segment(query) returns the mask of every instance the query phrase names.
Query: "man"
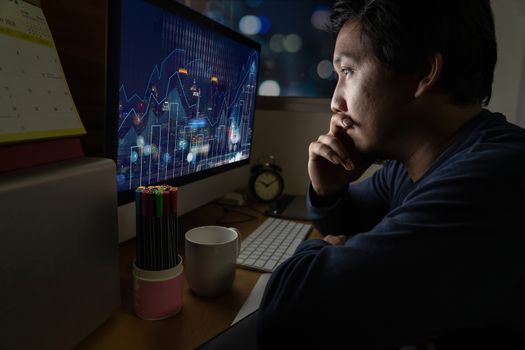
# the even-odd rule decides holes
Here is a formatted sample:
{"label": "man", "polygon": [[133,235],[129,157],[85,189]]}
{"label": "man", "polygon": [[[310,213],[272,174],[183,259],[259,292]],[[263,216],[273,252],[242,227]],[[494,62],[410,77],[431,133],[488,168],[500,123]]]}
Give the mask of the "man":
{"label": "man", "polygon": [[[331,22],[337,35],[334,53],[334,65],[338,78],[331,105],[333,114],[328,132],[310,144],[308,169],[311,181],[308,201],[314,224],[325,236],[323,240],[309,240],[302,243],[294,255],[274,272],[265,292],[258,318],[258,338],[261,348],[295,348],[396,349],[410,345],[441,349],[525,349],[525,240],[522,218],[525,210],[525,130],[506,122],[502,115],[483,109],[489,102],[496,58],[494,22],[489,0],[340,0],[334,6]],[[367,180],[354,184],[375,159],[387,160],[383,167]]]}

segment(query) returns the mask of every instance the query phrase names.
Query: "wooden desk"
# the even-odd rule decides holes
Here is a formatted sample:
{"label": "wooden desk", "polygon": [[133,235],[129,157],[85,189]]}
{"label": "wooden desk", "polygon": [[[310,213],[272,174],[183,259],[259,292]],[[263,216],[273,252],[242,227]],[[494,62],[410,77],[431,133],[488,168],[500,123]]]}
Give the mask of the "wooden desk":
{"label": "wooden desk", "polygon": [[[179,314],[165,320],[155,321],[146,321],[139,318],[133,312],[132,267],[132,262],[135,257],[135,239],[122,244],[120,248],[121,294],[121,306],[112,316],[79,345],[78,349],[114,350],[119,349],[131,350],[158,349],[193,349],[208,339],[224,330],[230,325],[254,286],[261,273],[238,268],[232,289],[224,295],[212,298],[200,297],[189,290],[188,284],[185,280],[183,306]],[[217,224],[236,227],[240,230],[243,239],[267,218],[263,215],[247,207],[239,209],[239,212],[224,212],[222,208],[215,204],[210,204],[182,216],[179,220],[179,230],[181,238],[188,229],[196,226]],[[247,219],[246,214],[257,217],[255,219],[241,223],[228,223]],[[314,230],[309,237],[320,237],[319,231]],[[259,205],[255,209],[261,211],[266,207]]]}

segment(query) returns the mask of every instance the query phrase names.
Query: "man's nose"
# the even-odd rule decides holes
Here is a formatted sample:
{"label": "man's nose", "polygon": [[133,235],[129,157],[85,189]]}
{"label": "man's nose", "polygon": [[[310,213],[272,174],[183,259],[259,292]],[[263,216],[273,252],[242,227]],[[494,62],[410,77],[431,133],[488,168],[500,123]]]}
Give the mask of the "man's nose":
{"label": "man's nose", "polygon": [[334,91],[331,101],[331,109],[333,113],[337,113],[346,112],[347,110],[347,106],[338,82]]}

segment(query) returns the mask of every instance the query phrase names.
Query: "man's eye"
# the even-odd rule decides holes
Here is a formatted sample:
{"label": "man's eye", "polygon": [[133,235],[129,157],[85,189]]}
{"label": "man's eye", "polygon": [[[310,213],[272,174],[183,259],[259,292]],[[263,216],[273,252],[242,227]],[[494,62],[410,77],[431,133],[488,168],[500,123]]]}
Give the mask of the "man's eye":
{"label": "man's eye", "polygon": [[354,73],[353,69],[352,69],[348,67],[342,67],[341,69],[341,73],[345,76],[346,76],[350,75]]}

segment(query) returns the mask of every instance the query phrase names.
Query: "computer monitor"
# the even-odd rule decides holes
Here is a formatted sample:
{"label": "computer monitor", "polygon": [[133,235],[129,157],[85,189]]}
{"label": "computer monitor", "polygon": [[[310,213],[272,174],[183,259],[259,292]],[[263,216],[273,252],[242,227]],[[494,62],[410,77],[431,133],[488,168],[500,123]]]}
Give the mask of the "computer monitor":
{"label": "computer monitor", "polygon": [[[133,201],[133,192],[137,187],[164,183],[180,186],[249,164],[251,154],[256,94],[260,53],[260,44],[174,1],[168,0],[121,0],[108,2],[107,100],[106,155],[115,160],[119,206]],[[217,183],[214,187],[216,196]]]}

